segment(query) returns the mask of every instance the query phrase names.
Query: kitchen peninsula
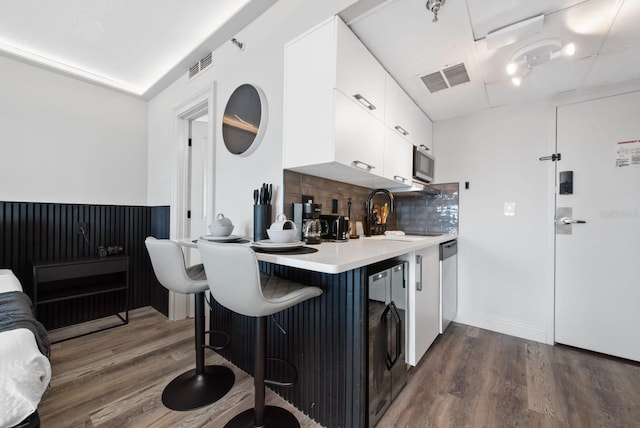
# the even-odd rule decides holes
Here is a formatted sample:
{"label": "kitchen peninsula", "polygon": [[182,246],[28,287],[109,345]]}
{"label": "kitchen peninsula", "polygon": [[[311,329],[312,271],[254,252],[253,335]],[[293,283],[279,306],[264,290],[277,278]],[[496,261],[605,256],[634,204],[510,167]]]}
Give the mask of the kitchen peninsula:
{"label": "kitchen peninsula", "polygon": [[[280,395],[324,426],[333,427],[367,427],[368,379],[368,329],[367,310],[368,276],[373,266],[386,260],[395,259],[409,263],[406,284],[416,284],[417,276],[429,271],[432,276],[438,268],[437,259],[439,244],[458,237],[446,234],[437,237],[413,236],[361,238],[339,243],[327,242],[314,246],[318,251],[311,254],[290,255],[256,252],[260,268],[264,272],[323,288],[322,295],[275,315],[268,325],[267,356],[286,359],[298,369],[298,382],[292,387],[270,386]],[[246,372],[253,373],[253,323],[251,319],[234,313],[212,301],[211,330],[223,330],[231,336],[231,343],[219,353]],[[424,318],[423,312],[430,312],[427,316],[434,320],[438,318],[438,303],[437,284],[423,285],[421,292],[412,286],[407,286],[407,362],[415,365],[435,336],[428,341],[423,350],[416,350],[416,339],[422,332],[422,322],[418,321],[419,331],[416,330],[416,321]],[[268,361],[267,378],[285,382],[292,377],[291,371],[284,365]],[[436,263],[417,269],[416,255],[426,250],[435,255]],[[431,293],[429,308],[423,305],[427,293]]]}

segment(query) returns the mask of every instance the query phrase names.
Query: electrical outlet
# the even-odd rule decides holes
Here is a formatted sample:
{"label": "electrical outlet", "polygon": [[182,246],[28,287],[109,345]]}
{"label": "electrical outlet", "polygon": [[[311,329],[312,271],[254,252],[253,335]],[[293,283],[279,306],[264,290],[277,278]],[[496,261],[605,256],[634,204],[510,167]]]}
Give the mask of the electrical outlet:
{"label": "electrical outlet", "polygon": [[84,222],[78,222],[76,225],[76,234],[87,234],[88,232],[88,223]]}

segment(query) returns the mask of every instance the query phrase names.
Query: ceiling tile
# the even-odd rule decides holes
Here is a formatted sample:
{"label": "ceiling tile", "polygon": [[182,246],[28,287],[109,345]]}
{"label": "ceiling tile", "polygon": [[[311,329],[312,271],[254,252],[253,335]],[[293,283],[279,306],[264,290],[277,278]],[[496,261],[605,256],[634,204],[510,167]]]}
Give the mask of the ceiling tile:
{"label": "ceiling tile", "polygon": [[466,87],[462,86],[444,90],[432,95],[425,95],[416,99],[417,103],[433,121],[442,120],[459,115],[469,113],[490,107],[488,98],[484,86]]}
{"label": "ceiling tile", "polygon": [[609,32],[600,52],[601,53],[608,53],[631,47],[640,45],[640,26],[637,19],[640,15],[640,1],[634,0],[626,0],[622,6]]}
{"label": "ceiling tile", "polygon": [[583,2],[586,0],[547,0],[525,1],[483,0],[465,0],[468,6],[469,16],[475,40],[483,38],[490,32],[494,31],[529,18],[542,14],[547,15]]}
{"label": "ceiling tile", "polygon": [[561,93],[575,90],[581,87],[589,71],[593,61],[591,57],[567,63],[551,62],[534,68],[530,74],[523,79],[522,84],[518,87],[512,84],[510,80],[506,80],[488,84],[486,88],[491,107],[495,107],[518,102],[540,100]]}
{"label": "ceiling tile", "polygon": [[640,78],[640,45],[634,47],[598,56],[594,61],[593,66],[585,80],[585,86],[597,86],[610,84]]}
{"label": "ceiling tile", "polygon": [[454,64],[462,61],[473,41],[471,34],[464,2],[447,2],[440,11],[438,23],[432,23],[433,16],[425,7],[426,2],[411,0],[397,0],[390,2],[351,24],[351,28],[389,72],[393,75],[413,76],[430,72],[448,64]]}

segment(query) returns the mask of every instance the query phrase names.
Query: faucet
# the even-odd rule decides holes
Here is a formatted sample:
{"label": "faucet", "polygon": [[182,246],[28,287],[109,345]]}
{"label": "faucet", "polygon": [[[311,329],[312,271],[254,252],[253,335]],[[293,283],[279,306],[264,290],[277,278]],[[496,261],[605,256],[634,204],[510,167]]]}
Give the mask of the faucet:
{"label": "faucet", "polygon": [[372,200],[375,195],[381,193],[387,195],[389,200],[390,206],[390,211],[393,212],[394,210],[394,198],[392,194],[388,190],[384,189],[374,189],[368,196],[365,203],[365,225],[366,223],[365,232],[365,236],[371,236],[371,227],[374,220],[371,205]]}

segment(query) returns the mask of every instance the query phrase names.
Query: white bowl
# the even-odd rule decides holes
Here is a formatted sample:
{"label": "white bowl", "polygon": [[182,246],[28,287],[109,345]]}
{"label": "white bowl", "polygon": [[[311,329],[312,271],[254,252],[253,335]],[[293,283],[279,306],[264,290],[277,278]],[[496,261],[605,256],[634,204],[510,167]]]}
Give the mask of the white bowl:
{"label": "white bowl", "polygon": [[210,225],[208,228],[211,235],[215,237],[225,237],[230,236],[235,226],[231,225]]}
{"label": "white bowl", "polygon": [[267,233],[272,242],[279,243],[290,243],[295,241],[296,234],[296,230],[294,229],[277,230],[269,228],[267,229]]}

